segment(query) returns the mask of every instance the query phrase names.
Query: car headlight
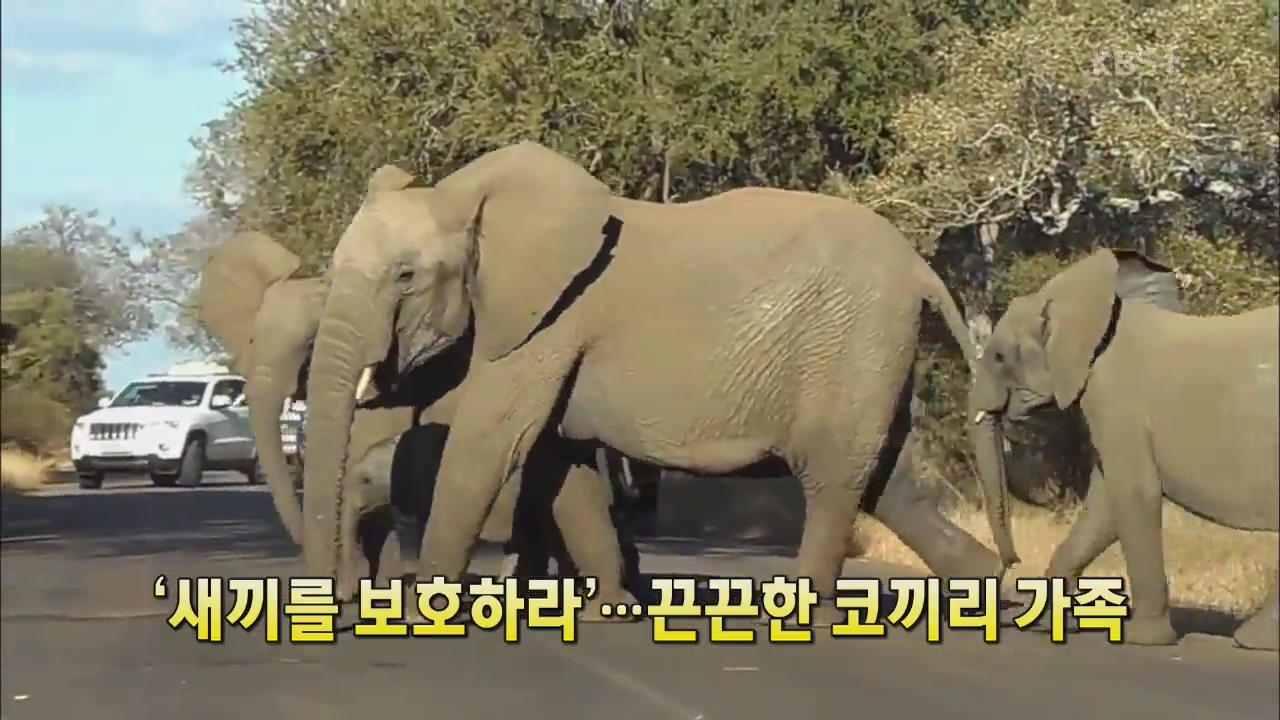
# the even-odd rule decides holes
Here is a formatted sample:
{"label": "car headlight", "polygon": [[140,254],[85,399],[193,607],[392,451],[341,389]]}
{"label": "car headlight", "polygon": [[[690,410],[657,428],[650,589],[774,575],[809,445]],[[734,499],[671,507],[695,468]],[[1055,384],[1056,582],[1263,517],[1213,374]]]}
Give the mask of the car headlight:
{"label": "car headlight", "polygon": [[177,429],[180,424],[178,420],[160,420],[147,423],[148,427],[160,429],[160,428]]}

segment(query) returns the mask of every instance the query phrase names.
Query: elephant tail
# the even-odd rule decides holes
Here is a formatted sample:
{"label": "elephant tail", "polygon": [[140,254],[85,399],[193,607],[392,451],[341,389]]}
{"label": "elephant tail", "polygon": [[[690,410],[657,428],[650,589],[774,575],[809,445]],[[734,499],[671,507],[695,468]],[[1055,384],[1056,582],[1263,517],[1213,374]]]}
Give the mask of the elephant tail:
{"label": "elephant tail", "polygon": [[939,276],[921,258],[919,265],[919,272],[924,298],[942,317],[948,329],[959,345],[969,367],[971,374],[976,368],[976,363],[979,355],[969,332],[968,324],[951,294]]}

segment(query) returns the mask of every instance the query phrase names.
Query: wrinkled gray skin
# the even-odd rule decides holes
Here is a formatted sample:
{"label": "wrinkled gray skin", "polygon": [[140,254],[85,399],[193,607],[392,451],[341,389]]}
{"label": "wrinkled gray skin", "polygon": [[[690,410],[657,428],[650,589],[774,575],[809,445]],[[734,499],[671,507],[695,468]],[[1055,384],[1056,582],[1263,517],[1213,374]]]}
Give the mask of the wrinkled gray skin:
{"label": "wrinkled gray skin", "polygon": [[[301,512],[280,442],[278,412],[287,397],[298,395],[298,375],[306,365],[323,298],[324,278],[296,279],[288,276],[297,269],[296,257],[262,234],[245,232],[218,249],[206,267],[200,286],[200,315],[210,332],[236,354],[236,367],[247,376],[251,418],[264,469],[281,522],[294,538],[300,536]],[[373,574],[388,532],[395,532],[408,571],[419,556],[426,515],[389,506],[391,450],[402,433],[412,425],[415,409],[410,407],[370,408],[355,410],[350,441],[353,456],[349,508],[340,523],[346,547],[343,598],[349,598],[360,573],[353,570],[361,558],[370,565]],[[932,571],[942,576],[971,577],[988,573],[997,563],[991,552],[939,513],[935,496],[910,475],[910,446],[889,472],[883,467],[869,483],[862,509],[876,517],[922,558]],[[512,519],[519,482],[505,485],[480,537],[498,542],[512,538]],[[521,536],[523,564],[515,568],[517,575],[540,574],[560,543],[552,527],[552,540],[538,543],[538,536]],[[593,466],[611,480],[609,502],[624,483],[622,466],[633,461],[600,447]],[[427,388],[420,400],[431,405],[420,415],[420,422],[441,421],[451,416],[456,395]],[[625,582],[634,594],[639,561],[631,538],[620,538]],[[435,478],[396,480],[407,484],[410,508],[430,505],[423,494]],[[569,558],[556,557],[558,567],[573,570]],[[448,370],[436,374],[448,385]]]}
{"label": "wrinkled gray skin", "polygon": [[[250,419],[263,469],[278,516],[292,539],[301,544],[302,514],[282,447],[279,416],[286,398],[300,396],[302,373],[308,364],[328,278],[291,278],[300,265],[299,258],[262,233],[248,232],[236,235],[213,253],[203,270],[197,293],[198,315],[208,331],[233,355],[235,369],[246,377]],[[400,436],[416,422],[447,424],[454,411],[456,394],[470,349],[459,344],[425,362],[413,376],[402,376],[383,366],[374,375],[362,407],[354,412],[346,446],[357,467],[370,449]],[[357,511],[343,513],[339,525],[344,544],[343,572],[338,575],[337,594],[343,601],[352,598],[358,583],[357,561],[364,548],[372,548],[382,521],[378,512],[370,514]],[[480,537],[492,541],[510,541],[519,482],[511,483],[494,506]],[[573,468],[570,479],[578,486],[593,482],[590,468]],[[515,543],[521,554],[533,556],[524,566],[532,568],[543,549],[519,547],[525,536]],[[342,487],[356,489],[349,502],[359,509],[365,503],[354,480],[348,479]],[[359,548],[350,541],[358,536],[368,541]],[[405,555],[412,562],[419,555],[416,547]],[[370,458],[370,469],[379,465],[385,458]],[[404,522],[402,528],[411,532],[416,522]],[[421,480],[434,487],[434,477]]]}
{"label": "wrinkled gray skin", "polygon": [[[380,561],[387,537],[395,532],[404,573],[415,570],[431,502],[434,477],[426,482],[410,473],[394,471],[393,462],[398,445],[406,435],[402,434],[379,441],[356,461],[349,472],[348,499],[343,508],[349,517],[343,519],[343,528],[346,538],[348,576],[377,578],[380,568]],[[540,555],[543,548],[526,546],[518,554]],[[361,559],[367,564],[367,576],[356,570]],[[485,539],[510,539],[488,537],[495,533],[490,532]],[[565,561],[557,558],[562,567]]]}
{"label": "wrinkled gray skin", "polygon": [[[354,529],[353,535],[346,544],[351,553],[361,555],[368,565],[368,577],[377,578],[380,568],[380,559],[386,539],[396,527],[396,518],[392,506],[392,461],[399,435],[382,441],[374,446],[361,458],[357,460],[350,471],[351,479],[349,500],[345,508],[354,518],[344,522],[344,527]],[[349,558],[348,562],[354,565],[354,558]]]}
{"label": "wrinkled gray skin", "polygon": [[387,537],[395,532],[399,544],[400,558],[408,572],[415,567],[431,502],[430,493],[435,484],[409,474],[393,472],[393,462],[398,443],[406,436],[402,434],[379,441],[353,464],[349,472],[348,497],[343,510],[350,515],[343,522],[344,533],[348,533],[345,546],[348,550],[348,575],[354,577],[363,575],[355,570],[361,559],[367,564],[367,577],[376,578],[380,570],[380,561]]}
{"label": "wrinkled gray skin", "polygon": [[[316,339],[308,390],[307,436],[316,444],[305,470],[305,554],[309,571],[322,576],[336,571],[353,388],[365,367],[389,361],[403,373],[443,351],[473,328],[476,347],[459,395],[424,543],[420,574],[460,577],[486,514],[515,467],[553,462],[561,440],[594,442],[646,463],[704,474],[728,473],[770,458],[781,459],[802,482],[809,503],[796,574],[812,578],[816,592],[830,598],[847,549],[848,532],[886,445],[900,446],[906,433],[891,438],[894,421],[905,414],[924,304],[939,309],[970,363],[975,358],[963,319],[942,283],[904,237],[883,218],[856,204],[827,196],[762,188],[736,190],[696,202],[666,205],[618,198],[578,165],[538,144],[525,142],[488,153],[428,189],[387,165],[372,176],[367,197],[334,250],[331,283]],[[556,518],[574,560],[604,552],[612,563],[618,554],[603,492],[565,508],[576,490],[567,483],[555,498]],[[1011,563],[1010,544],[996,534],[1004,563]],[[981,438],[998,454],[993,434]]]}
{"label": "wrinkled gray skin", "polygon": [[[936,493],[918,481],[912,471],[917,436],[912,432],[896,455],[893,465],[880,467],[869,483],[861,508],[887,527],[935,573],[943,577],[969,578],[985,575],[998,563],[993,553],[940,512]],[[405,572],[413,570],[419,557],[434,484],[404,471],[393,473],[392,460],[400,436],[381,441],[356,461],[349,473],[348,503],[343,507],[352,516],[343,523],[344,533],[355,533],[346,546],[351,549],[347,561],[351,569],[360,557],[368,564],[369,577],[377,577],[379,559],[388,534],[395,532]],[[495,511],[481,536],[493,542],[508,537],[520,551],[508,557],[508,573],[520,577],[538,577],[547,571],[547,559],[555,559],[559,577],[577,576],[577,570],[556,534],[554,522],[544,523],[552,537],[519,533],[493,519],[506,516]],[[596,456],[597,472],[611,480],[611,506],[621,513],[630,474],[652,479],[658,470],[601,447]],[[624,587],[637,596],[647,590],[638,584],[640,570],[636,544],[625,523],[618,522],[619,543],[623,556]],[[518,484],[505,486],[495,508],[513,508]],[[393,504],[393,496],[405,498]]]}
{"label": "wrinkled gray skin", "polygon": [[[1084,506],[1068,537],[1057,547],[1045,574],[1073,579],[1118,538],[1131,580],[1132,615],[1125,627],[1126,642],[1159,646],[1177,642],[1171,623],[1161,535],[1161,497],[1197,515],[1234,529],[1276,532],[1280,527],[1280,430],[1277,401],[1280,354],[1280,309],[1275,305],[1231,316],[1195,316],[1182,314],[1174,272],[1130,250],[1100,250],[1057,275],[1036,293],[1015,299],[996,325],[979,362],[970,404],[976,413],[1018,421],[1034,409],[1054,404],[1064,410],[1078,401],[1086,419],[1097,458]],[[1275,650],[1280,643],[1280,602],[1275,575],[1265,605],[1235,632],[1236,643],[1245,648]]]}

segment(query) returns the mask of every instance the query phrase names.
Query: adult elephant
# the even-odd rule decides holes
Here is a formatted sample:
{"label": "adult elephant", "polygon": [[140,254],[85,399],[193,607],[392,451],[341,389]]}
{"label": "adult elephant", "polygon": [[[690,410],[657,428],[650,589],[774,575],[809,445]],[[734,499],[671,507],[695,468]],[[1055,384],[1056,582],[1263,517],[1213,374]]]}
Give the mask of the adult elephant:
{"label": "adult elephant", "polygon": [[[277,514],[292,539],[302,545],[302,512],[283,450],[279,417],[286,398],[302,396],[329,278],[293,278],[301,260],[265,234],[245,231],[218,247],[204,267],[196,298],[200,320],[234,357],[234,366],[245,378],[252,430]],[[371,393],[352,416],[343,445],[355,468],[365,467],[344,482],[347,509],[340,521],[343,571],[337,574],[339,597],[351,598],[359,576],[355,567],[365,549],[371,551],[381,527],[375,518],[364,518],[361,481],[369,478],[369,468],[389,464],[365,456],[399,437],[432,446],[432,428],[447,427],[454,412],[457,391],[471,352],[469,337],[404,374],[382,363],[351,391],[353,403]],[[488,516],[483,538],[506,542],[516,531],[518,551],[533,558],[521,567],[536,570],[537,558],[550,551],[531,543],[545,534],[515,522],[520,485],[510,483]],[[394,477],[395,523],[398,537],[422,539],[434,476],[408,480]],[[575,462],[567,472],[569,511],[600,494],[593,464]],[[610,557],[611,544],[606,540],[581,564],[584,571],[599,578],[605,589],[620,585],[621,559]],[[438,465],[439,450],[428,447],[404,452],[409,466]],[[316,457],[317,438],[312,437],[310,458]],[[612,601],[621,597],[606,590],[601,596]],[[520,506],[522,516],[537,512],[525,509],[526,503]],[[608,528],[599,527],[594,535],[604,534]],[[614,556],[620,554],[612,536]],[[416,549],[406,557],[417,558]],[[542,522],[540,515],[529,522]]]}
{"label": "adult elephant", "polygon": [[[305,385],[303,378],[327,288],[327,277],[293,278],[301,259],[263,233],[244,231],[217,248],[203,268],[196,296],[199,320],[233,357],[235,370],[246,378],[246,396],[261,469],[267,482],[277,514],[292,540],[301,546],[303,525],[301,510],[282,445],[280,415],[287,398],[300,396]],[[408,429],[413,424],[415,408],[407,406],[363,410],[355,416],[349,441],[352,457],[362,457],[369,448]]]}
{"label": "adult elephant", "polygon": [[[1277,305],[1230,316],[1194,316],[1181,313],[1174,271],[1133,251],[1101,249],[1065,269],[1035,293],[1014,299],[994,328],[976,372],[970,403],[983,423],[987,416],[1019,420],[1036,408],[1054,403],[1063,410],[1079,402],[1098,458],[1083,507],[1069,535],[1056,550],[1045,574],[1073,579],[1118,538],[1132,583],[1132,612],[1124,637],[1133,644],[1162,645],[1177,641],[1170,621],[1161,532],[1161,501],[1164,497],[1198,515],[1240,530],[1278,531],[1280,524],[1280,427],[1277,404],[1280,335]],[[1236,643],[1244,647],[1275,650],[1280,642],[1280,605],[1274,576],[1265,605],[1235,632]],[[983,481],[992,486],[1001,480],[991,475]]]}
{"label": "adult elephant", "polygon": [[199,321],[234,359],[234,369],[245,377],[251,427],[258,449],[260,468],[266,479],[276,511],[293,542],[302,545],[302,517],[281,441],[280,415],[285,402],[301,385],[301,375],[327,288],[327,278],[291,278],[300,266],[300,259],[266,235],[256,232],[237,234],[217,249],[203,267],[196,297]]}
{"label": "adult elephant", "polygon": [[[302,545],[301,508],[281,442],[278,410],[287,398],[303,396],[311,346],[319,323],[328,278],[293,278],[300,264],[297,257],[264,233],[246,232],[234,236],[215,251],[204,268],[197,291],[198,315],[206,328],[234,355],[236,369],[247,378],[246,392],[261,464],[280,521],[295,542]],[[374,457],[394,451],[404,468],[391,482],[392,514],[403,559],[417,559],[429,505],[424,496],[432,486],[456,397],[452,391],[460,382],[470,344],[464,340],[401,380],[395,392],[377,390],[397,384],[383,366],[370,384],[375,395],[354,412],[349,447],[352,471],[344,482],[358,485],[348,496],[351,507],[342,520],[344,540],[361,537],[361,547],[347,541],[346,569],[342,574],[346,591],[355,579],[350,569],[359,555],[380,552],[386,520],[381,509],[366,519],[360,510],[374,505],[359,485],[368,482],[380,487],[387,481],[389,457]],[[992,553],[939,512],[935,496],[910,473],[909,446],[893,467],[872,480],[862,507],[890,529],[938,575],[961,577],[981,575],[997,566]],[[524,561],[515,574],[541,573],[548,556],[555,554],[561,542],[552,527],[550,542],[526,542],[547,530],[529,526],[510,546]],[[490,514],[482,538],[498,541],[512,537],[517,486],[508,486]],[[590,467],[617,486],[625,485],[631,460],[599,448]],[[620,538],[625,578],[634,578],[638,571],[635,548],[628,538]]]}
{"label": "adult elephant", "polygon": [[[761,188],[733,190],[702,201],[668,205],[618,198],[576,163],[536,143],[524,142],[488,153],[427,189],[402,170],[386,165],[371,176],[367,196],[333,251],[331,284],[320,323],[309,381],[307,433],[313,447],[305,472],[306,558],[311,573],[332,574],[338,563],[338,521],[354,386],[365,367],[390,359],[402,372],[443,351],[473,327],[474,349],[440,468],[435,505],[427,527],[420,573],[456,578],[463,572],[487,510],[510,473],[559,439],[597,442],[638,460],[702,474],[730,472],[773,457],[782,459],[804,487],[808,504],[797,573],[813,579],[815,591],[830,598],[846,551],[848,532],[883,449],[902,446],[911,374],[924,302],[938,308],[969,359],[974,355],[961,315],[939,278],[890,222],[855,203],[816,194]],[[1000,451],[991,432],[977,442],[989,458]],[[607,517],[605,506],[596,501],[591,514]],[[563,527],[572,557],[580,551]],[[585,533],[578,541],[589,547],[598,540]],[[1002,552],[1012,544],[997,535]]]}

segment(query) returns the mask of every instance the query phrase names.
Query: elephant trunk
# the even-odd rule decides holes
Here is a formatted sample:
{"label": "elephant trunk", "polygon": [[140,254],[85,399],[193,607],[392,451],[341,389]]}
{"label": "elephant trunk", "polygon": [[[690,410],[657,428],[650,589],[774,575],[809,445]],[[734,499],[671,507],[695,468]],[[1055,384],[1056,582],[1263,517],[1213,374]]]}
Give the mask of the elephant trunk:
{"label": "elephant trunk", "polygon": [[299,546],[303,545],[303,516],[284,454],[281,435],[280,416],[286,395],[284,383],[273,375],[272,367],[263,365],[255,368],[248,379],[247,396],[252,431],[256,441],[259,465],[265,476],[277,514],[292,540]]}
{"label": "elephant trunk", "polygon": [[980,408],[971,396],[969,416],[966,423],[971,439],[982,490],[987,518],[992,532],[993,540],[1002,563],[1005,569],[1021,561],[1014,548],[1010,524],[1010,507],[1003,450],[1003,436],[998,415]]}
{"label": "elephant trunk", "polygon": [[304,555],[308,571],[315,576],[337,577],[344,550],[340,527],[348,451],[355,405],[357,379],[367,363],[363,362],[361,325],[373,316],[372,282],[347,270],[342,277],[335,277],[315,339],[308,385],[308,411],[305,423],[308,451],[304,472]]}

